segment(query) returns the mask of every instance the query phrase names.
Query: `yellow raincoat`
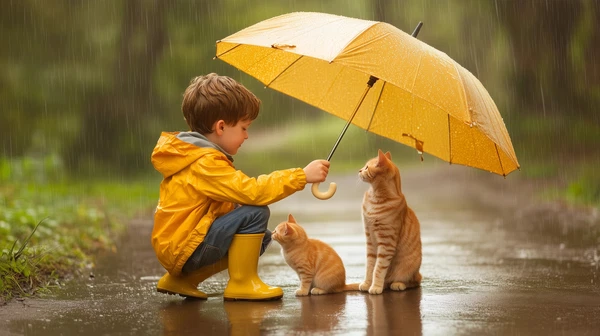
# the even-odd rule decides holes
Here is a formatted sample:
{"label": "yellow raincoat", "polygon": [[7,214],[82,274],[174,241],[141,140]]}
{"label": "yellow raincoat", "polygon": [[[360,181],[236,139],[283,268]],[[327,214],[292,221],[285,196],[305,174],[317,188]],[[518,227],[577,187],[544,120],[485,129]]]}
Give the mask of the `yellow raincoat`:
{"label": "yellow raincoat", "polygon": [[197,132],[163,132],[153,151],[151,159],[155,169],[164,176],[160,186],[160,196],[155,215],[151,243],[160,262],[171,275],[178,275],[187,260],[203,240],[209,228],[215,219],[234,209],[235,204],[258,205],[269,205],[303,189],[306,184],[306,177],[303,169],[298,168],[276,171],[270,174],[253,178],[234,168],[231,156]]}

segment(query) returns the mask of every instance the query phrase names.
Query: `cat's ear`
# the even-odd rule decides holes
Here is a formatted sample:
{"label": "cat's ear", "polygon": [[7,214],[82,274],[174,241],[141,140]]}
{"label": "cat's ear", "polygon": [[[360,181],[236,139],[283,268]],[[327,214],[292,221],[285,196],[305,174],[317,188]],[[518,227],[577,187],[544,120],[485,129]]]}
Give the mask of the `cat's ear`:
{"label": "cat's ear", "polygon": [[378,158],[379,162],[383,162],[385,161],[387,157],[386,156],[380,148],[378,151]]}
{"label": "cat's ear", "polygon": [[297,223],[295,219],[292,215],[293,214],[289,214],[288,217],[288,222],[289,222],[297,224]]}
{"label": "cat's ear", "polygon": [[392,159],[391,154],[388,150],[385,154],[385,155],[390,161]]}

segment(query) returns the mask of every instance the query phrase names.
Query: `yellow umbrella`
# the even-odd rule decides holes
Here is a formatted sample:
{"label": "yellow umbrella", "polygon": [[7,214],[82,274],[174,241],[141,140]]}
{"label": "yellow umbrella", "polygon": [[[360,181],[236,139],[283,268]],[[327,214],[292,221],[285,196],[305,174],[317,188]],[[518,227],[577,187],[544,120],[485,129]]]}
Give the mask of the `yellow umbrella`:
{"label": "yellow umbrella", "polygon": [[[350,122],[369,131],[431,154],[450,163],[475,167],[505,176],[519,167],[511,141],[498,109],[486,90],[476,77],[444,53],[387,23],[359,19],[322,13],[297,12],[271,18],[246,28],[217,42],[216,57],[255,77],[267,86],[303,101],[348,121],[329,156],[329,161]],[[313,185],[313,194],[319,198],[329,198],[336,189],[332,182],[329,195],[319,195],[318,184]]]}

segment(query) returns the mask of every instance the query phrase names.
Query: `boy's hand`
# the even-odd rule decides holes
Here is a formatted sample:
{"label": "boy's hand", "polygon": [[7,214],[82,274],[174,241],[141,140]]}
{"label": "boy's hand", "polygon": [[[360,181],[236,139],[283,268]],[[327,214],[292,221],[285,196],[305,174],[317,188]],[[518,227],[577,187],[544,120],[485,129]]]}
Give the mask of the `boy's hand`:
{"label": "boy's hand", "polygon": [[311,162],[303,169],[305,173],[307,183],[311,183],[324,182],[328,174],[329,169],[330,165],[330,162],[326,160],[315,160]]}

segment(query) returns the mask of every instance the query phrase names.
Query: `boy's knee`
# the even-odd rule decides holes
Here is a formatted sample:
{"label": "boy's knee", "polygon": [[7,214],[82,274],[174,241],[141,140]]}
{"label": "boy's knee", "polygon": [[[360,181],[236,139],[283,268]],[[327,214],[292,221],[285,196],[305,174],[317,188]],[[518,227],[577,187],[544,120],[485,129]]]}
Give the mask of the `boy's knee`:
{"label": "boy's knee", "polygon": [[262,233],[267,230],[270,214],[270,209],[266,206],[255,206],[245,205],[238,211],[243,212],[244,222],[241,227],[239,233]]}
{"label": "boy's knee", "polygon": [[255,206],[257,212],[257,216],[264,220],[268,222],[268,221],[270,217],[270,210],[268,206]]}
{"label": "boy's knee", "polygon": [[255,215],[256,221],[261,227],[261,231],[263,231],[267,230],[268,223],[270,216],[270,210],[268,206],[255,206]]}

